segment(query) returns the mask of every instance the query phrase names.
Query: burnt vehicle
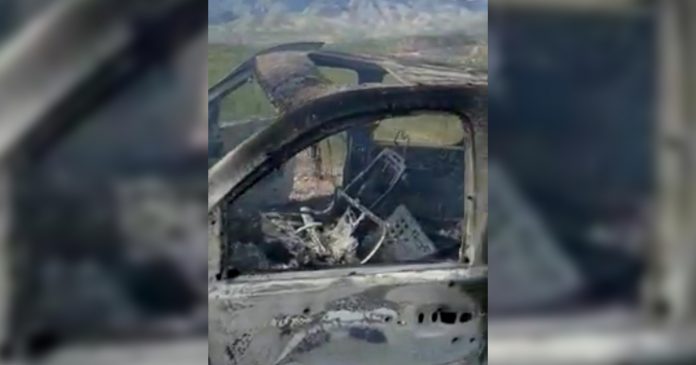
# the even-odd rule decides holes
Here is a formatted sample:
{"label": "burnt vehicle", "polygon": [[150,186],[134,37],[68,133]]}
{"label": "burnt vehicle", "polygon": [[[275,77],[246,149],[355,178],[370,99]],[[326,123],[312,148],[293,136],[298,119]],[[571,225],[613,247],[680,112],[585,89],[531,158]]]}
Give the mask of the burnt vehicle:
{"label": "burnt vehicle", "polygon": [[[448,65],[397,57],[345,53],[323,49],[322,43],[298,43],[278,46],[256,54],[209,89],[209,153],[213,163],[208,175],[209,247],[209,351],[210,364],[477,364],[486,362],[487,267],[485,254],[487,214],[487,77]],[[258,84],[277,111],[275,116],[244,121],[219,120],[225,100],[250,81]],[[333,83],[329,74],[332,69],[350,70],[357,76],[353,84]]]}
{"label": "burnt vehicle", "polygon": [[[491,12],[489,41],[499,61],[491,72],[498,87],[490,96],[491,116],[496,123],[490,132],[492,170],[496,164],[505,168],[506,176],[491,171],[489,182],[491,225],[489,253],[490,277],[489,363],[494,364],[663,364],[694,363],[696,352],[694,329],[694,263],[693,206],[689,197],[695,186],[692,178],[679,174],[693,158],[693,150],[672,148],[673,139],[693,147],[694,109],[683,106],[684,100],[693,100],[694,71],[692,49],[696,39],[696,3],[685,1],[627,1],[605,2],[577,1],[502,1],[496,1]],[[559,254],[534,255],[530,243],[542,243],[540,235],[515,235],[507,242],[496,241],[497,231],[504,231],[505,221],[528,219],[535,212]],[[522,199],[535,211],[515,208],[511,194],[495,194],[511,181]],[[506,272],[513,272],[522,291],[509,290]],[[546,294],[548,300],[519,300],[534,292]],[[515,253],[495,251],[497,243],[518,249]]]}
{"label": "burnt vehicle", "polygon": [[[164,343],[175,353],[166,363],[200,363],[205,361],[207,318],[204,182],[205,146],[190,140],[195,121],[203,127],[205,92],[202,61],[205,11],[196,0],[160,1],[148,4],[138,1],[67,0],[54,2],[9,38],[0,52],[0,155],[2,162],[2,237],[0,241],[0,319],[1,363],[40,357],[43,363],[124,363],[132,360],[133,348],[123,342],[138,343],[141,363],[155,363],[170,355],[157,348]],[[189,343],[183,352],[170,345],[174,338]]]}

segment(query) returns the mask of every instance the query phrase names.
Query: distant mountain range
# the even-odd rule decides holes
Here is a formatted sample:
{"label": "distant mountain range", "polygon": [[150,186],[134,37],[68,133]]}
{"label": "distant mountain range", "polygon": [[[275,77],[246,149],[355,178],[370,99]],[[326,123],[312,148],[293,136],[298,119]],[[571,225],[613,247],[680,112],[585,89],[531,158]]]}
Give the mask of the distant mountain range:
{"label": "distant mountain range", "polygon": [[488,0],[209,0],[209,41],[216,43],[243,43],[283,38],[336,40],[340,39],[373,38],[394,36],[448,33],[455,31],[462,31],[472,34],[486,34]]}

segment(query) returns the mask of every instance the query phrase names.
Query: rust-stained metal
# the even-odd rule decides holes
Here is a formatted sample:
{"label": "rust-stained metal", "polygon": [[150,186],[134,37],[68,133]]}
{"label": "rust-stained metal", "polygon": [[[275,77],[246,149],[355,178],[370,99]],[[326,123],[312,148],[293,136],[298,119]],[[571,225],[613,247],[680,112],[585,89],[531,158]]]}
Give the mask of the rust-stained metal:
{"label": "rust-stained metal", "polygon": [[[428,85],[374,85],[332,89],[329,83],[311,68],[306,57],[295,52],[278,55],[269,54],[261,56],[260,66],[256,70],[261,86],[265,88],[272,102],[283,111],[277,121],[261,131],[226,155],[209,170],[208,199],[208,210],[215,208],[223,198],[233,201],[256,182],[303,149],[333,134],[352,128],[373,123],[381,118],[407,115],[425,111],[450,113],[459,116],[466,132],[466,187],[464,236],[469,242],[473,242],[476,222],[485,222],[487,199],[486,167],[487,159],[487,86],[480,78],[478,82]],[[481,249],[474,249],[475,245],[466,245],[468,249],[462,249],[462,257],[467,256],[467,260],[481,262]],[[273,66],[273,62],[290,61],[289,66]]]}
{"label": "rust-stained metal", "polygon": [[[344,365],[378,363],[383,364],[478,364],[484,362],[486,341],[486,296],[487,274],[483,253],[487,212],[487,81],[484,77],[441,65],[411,63],[392,57],[348,54],[317,49],[309,50],[282,46],[256,55],[211,89],[209,100],[210,111],[217,109],[222,97],[228,95],[243,83],[228,80],[256,80],[278,111],[278,117],[217,161],[209,170],[208,208],[219,226],[220,256],[217,279],[211,279],[209,294],[210,313],[209,336],[211,364],[321,364]],[[390,230],[391,222],[409,222],[414,245],[427,245],[421,229],[403,204],[386,221],[373,211],[393,186],[372,202],[360,197],[361,186],[378,158],[371,159],[336,191],[334,201],[323,211],[301,208],[297,225],[284,228],[292,237],[287,244],[304,245],[314,252],[336,252],[335,257],[344,257],[354,244],[351,233],[360,222],[370,220],[383,228],[383,234],[376,233],[372,250],[358,261],[346,260],[342,269],[332,266],[342,261],[337,259],[315,271],[292,271],[251,274],[231,265],[238,250],[230,250],[224,225],[236,202],[250,189],[301,152],[321,141],[347,130],[350,139],[381,119],[424,113],[448,113],[459,119],[463,128],[464,186],[461,244],[458,260],[446,263],[354,266],[358,263],[366,264],[379,250]],[[317,67],[334,67],[356,71],[359,82],[358,86],[335,85],[322,74]],[[316,229],[323,215],[337,210],[342,222],[323,235]],[[386,74],[393,76],[400,84],[390,85],[380,83]],[[388,237],[390,245],[406,244],[395,234]],[[402,179],[403,171],[395,167],[394,185]],[[399,257],[408,257],[408,252],[387,250]],[[393,161],[403,161],[403,156],[393,151]],[[341,242],[337,247],[326,239]],[[345,213],[337,207],[349,206]],[[208,121],[217,125],[216,116]]]}
{"label": "rust-stained metal", "polygon": [[[209,89],[208,96],[209,105],[218,102],[223,98],[236,90],[252,77],[254,64],[253,62],[255,58],[251,59],[241,64],[227,76],[218,82]],[[284,44],[279,46],[270,48],[256,55],[259,56],[268,53],[283,51],[307,51],[317,49],[322,47],[324,43],[316,42],[300,42],[296,43]]]}
{"label": "rust-stained metal", "polygon": [[307,365],[332,364],[353,365],[375,363],[388,365],[421,364],[477,363],[485,345],[485,313],[486,271],[483,267],[468,269],[455,265],[421,265],[385,268],[337,269],[320,272],[284,273],[241,277],[233,281],[213,284],[210,291],[209,314],[209,352],[212,364],[300,364]]}
{"label": "rust-stained metal", "polygon": [[[485,133],[484,120],[475,121],[481,126],[473,126],[468,118],[468,113],[473,109],[486,108],[487,89],[479,85],[455,85],[391,86],[378,86],[350,89],[330,94],[313,100],[311,104],[305,104],[283,115],[274,123],[237,147],[223,158],[209,170],[208,209],[213,210],[225,196],[232,201],[270,171],[272,166],[281,164],[306,147],[328,136],[353,127],[371,123],[381,117],[410,115],[416,111],[448,112],[460,116],[470,133]],[[472,162],[483,164],[487,159],[487,152],[479,151],[474,147],[471,158]],[[473,143],[483,143],[484,136],[471,138]],[[483,200],[482,195],[470,199]],[[360,118],[366,115],[373,119]],[[485,188],[480,184],[476,188]]]}

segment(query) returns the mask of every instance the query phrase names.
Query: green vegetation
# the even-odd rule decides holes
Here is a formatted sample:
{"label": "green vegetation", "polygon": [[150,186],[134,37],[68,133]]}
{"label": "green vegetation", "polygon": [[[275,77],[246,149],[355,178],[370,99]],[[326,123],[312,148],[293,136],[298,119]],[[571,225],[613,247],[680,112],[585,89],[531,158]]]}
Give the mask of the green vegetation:
{"label": "green vegetation", "polygon": [[[239,120],[257,116],[272,116],[274,112],[273,107],[268,101],[260,87],[254,83],[250,83],[241,87],[232,97],[228,97],[224,99],[221,108],[220,121],[226,121]],[[224,77],[235,68],[249,58],[259,50],[248,46],[208,45],[208,85],[212,85]]]}
{"label": "green vegetation", "polygon": [[249,46],[235,45],[230,45],[208,44],[208,84],[211,85],[222,78],[229,72],[254,54],[257,50]]}

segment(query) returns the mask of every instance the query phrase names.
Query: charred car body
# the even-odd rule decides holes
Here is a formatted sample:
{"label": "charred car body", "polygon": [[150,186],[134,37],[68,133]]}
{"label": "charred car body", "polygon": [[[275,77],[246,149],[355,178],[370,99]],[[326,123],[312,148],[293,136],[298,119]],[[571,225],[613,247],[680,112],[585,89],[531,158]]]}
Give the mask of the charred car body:
{"label": "charred car body", "polygon": [[[195,122],[204,120],[202,63],[205,10],[194,0],[173,0],[147,4],[137,1],[74,0],[54,2],[29,22],[1,48],[0,83],[0,156],[2,160],[0,264],[0,323],[1,361],[43,356],[48,364],[66,350],[66,363],[105,363],[104,356],[120,364],[127,349],[105,356],[84,343],[115,347],[114,340],[146,341],[150,345],[174,338],[198,339],[207,333],[206,265],[204,189],[205,147],[189,142]],[[179,100],[175,108],[171,100]]]}
{"label": "charred car body", "polygon": [[[212,247],[209,266],[209,355],[212,364],[477,364],[485,361],[487,272],[484,258],[487,214],[487,82],[484,76],[440,64],[390,57],[352,54],[323,50],[320,43],[300,43],[279,46],[257,54],[209,89],[209,154],[218,158],[208,172],[208,204]],[[223,123],[219,120],[223,99],[251,80],[256,81],[278,112],[278,117],[253,120],[259,128],[249,128],[249,122]],[[355,85],[335,85],[324,70],[333,68],[352,70],[358,76]],[[235,146],[225,146],[226,134],[236,140],[250,129],[254,132]]]}

